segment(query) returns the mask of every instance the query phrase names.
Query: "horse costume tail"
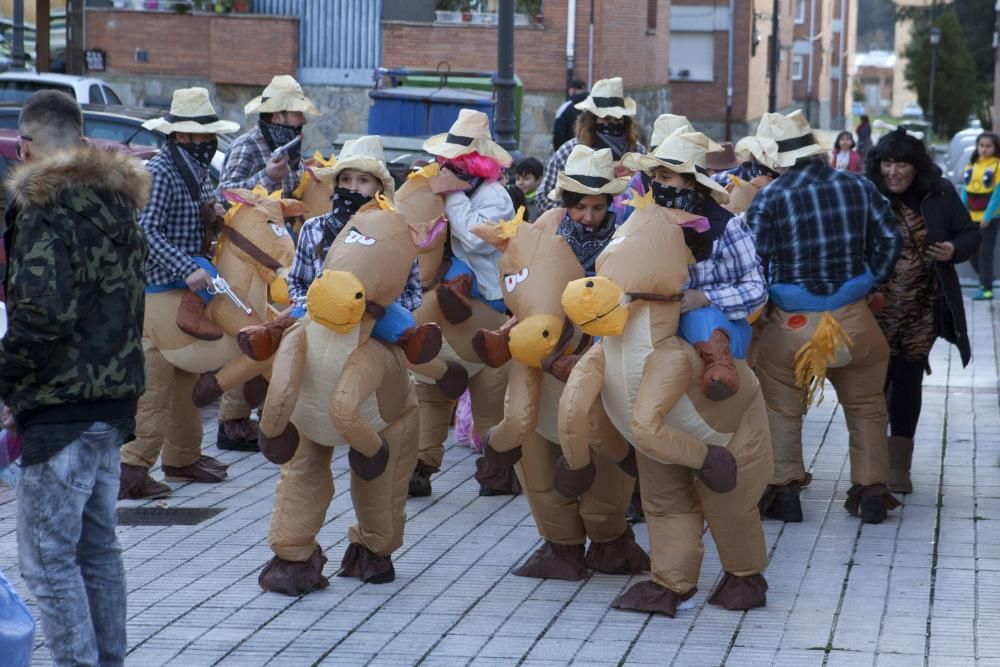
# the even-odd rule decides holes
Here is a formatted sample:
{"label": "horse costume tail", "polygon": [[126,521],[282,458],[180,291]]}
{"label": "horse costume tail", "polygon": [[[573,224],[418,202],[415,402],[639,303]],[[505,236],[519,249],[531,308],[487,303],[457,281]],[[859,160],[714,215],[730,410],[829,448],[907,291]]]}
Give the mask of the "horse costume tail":
{"label": "horse costume tail", "polygon": [[828,368],[838,368],[838,353],[846,352],[853,343],[852,338],[829,312],[824,312],[812,337],[797,350],[795,357],[795,368],[796,384],[802,392],[802,399],[804,406],[809,407],[814,401],[819,405],[823,399],[825,381]]}

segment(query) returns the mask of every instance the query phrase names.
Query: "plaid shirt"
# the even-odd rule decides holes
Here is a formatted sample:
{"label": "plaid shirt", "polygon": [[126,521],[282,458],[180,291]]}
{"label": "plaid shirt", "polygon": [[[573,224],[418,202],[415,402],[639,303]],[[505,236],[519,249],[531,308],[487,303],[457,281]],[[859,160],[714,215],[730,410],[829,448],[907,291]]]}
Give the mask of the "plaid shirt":
{"label": "plaid shirt", "polygon": [[712,304],[723,312],[727,318],[733,320],[745,318],[762,306],[767,300],[767,286],[752,235],[741,215],[729,220],[722,235],[714,241],[712,254],[710,258],[689,266],[689,278],[685,288],[704,292]]}
{"label": "plaid shirt", "polygon": [[[290,298],[295,305],[305,306],[307,290],[315,278],[320,273],[326,255],[332,242],[344,227],[345,223],[340,222],[331,212],[323,215],[311,218],[304,223],[300,232],[293,263],[287,277]],[[415,311],[422,303],[422,288],[418,262],[415,260],[405,287],[397,302],[409,311]],[[316,249],[322,243],[321,253],[317,254]],[[324,240],[324,230],[329,232]]]}
{"label": "plaid shirt", "polygon": [[259,126],[255,126],[253,130],[242,135],[235,140],[226,155],[218,190],[220,202],[224,190],[240,188],[252,189],[258,184],[262,185],[270,192],[281,186],[284,197],[289,198],[298,185],[304,172],[304,162],[300,160],[297,168],[290,168],[289,172],[280,183],[275,183],[266,173],[266,165],[272,152],[265,141]]}
{"label": "plaid shirt", "polygon": [[215,199],[209,183],[208,170],[196,163],[182,151],[178,151],[201,186],[201,196],[198,202],[193,201],[184,181],[179,168],[174,162],[168,150],[163,150],[147,163],[152,179],[149,201],[140,214],[139,224],[145,234],[149,250],[146,266],[147,284],[152,285],[161,285],[181,280],[199,268],[191,256],[201,254],[205,231],[200,212],[202,205]]}
{"label": "plaid shirt", "polygon": [[[552,200],[548,197],[549,192],[556,188],[558,174],[564,171],[569,156],[573,149],[579,142],[575,137],[563,144],[551,157],[545,168],[541,182],[537,190],[539,194],[537,198],[539,214],[562,205],[560,202]],[[645,153],[645,147],[637,143],[631,147],[630,152]]]}
{"label": "plaid shirt", "polygon": [[799,167],[793,167],[758,193],[746,215],[746,220],[756,236],[757,249],[769,280],[773,283],[800,285],[816,295],[828,296],[836,292],[843,283],[869,269],[879,285],[888,279],[901,249],[901,243],[895,216],[887,199],[880,194],[871,182],[858,175],[835,170],[818,161]]}

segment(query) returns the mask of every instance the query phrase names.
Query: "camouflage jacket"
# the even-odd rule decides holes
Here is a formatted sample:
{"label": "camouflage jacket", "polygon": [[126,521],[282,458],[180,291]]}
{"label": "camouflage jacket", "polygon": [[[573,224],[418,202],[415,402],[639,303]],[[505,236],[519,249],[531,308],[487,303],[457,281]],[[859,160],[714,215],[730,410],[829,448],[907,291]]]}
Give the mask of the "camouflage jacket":
{"label": "camouflage jacket", "polygon": [[134,417],[136,401],[144,389],[144,364],[142,346],[146,245],[136,219],[149,193],[149,174],[141,163],[121,153],[85,146],[48,157],[38,158],[15,169],[5,183],[12,203],[5,217],[4,243],[8,259],[3,283],[7,297],[8,328],[0,343],[0,398],[9,405],[20,424],[90,421]]}

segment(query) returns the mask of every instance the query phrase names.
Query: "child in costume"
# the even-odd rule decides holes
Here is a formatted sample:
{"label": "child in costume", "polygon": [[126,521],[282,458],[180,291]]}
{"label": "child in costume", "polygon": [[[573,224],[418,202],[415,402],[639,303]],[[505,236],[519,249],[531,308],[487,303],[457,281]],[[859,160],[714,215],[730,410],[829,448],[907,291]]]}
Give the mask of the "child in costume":
{"label": "child in costume", "polygon": [[625,166],[639,170],[651,177],[651,188],[647,198],[657,205],[702,216],[708,220],[707,229],[684,228],[685,239],[691,249],[695,262],[689,268],[689,277],[683,292],[679,335],[696,347],[706,365],[702,387],[707,398],[724,401],[738,391],[739,377],[732,358],[746,359],[752,332],[746,318],[763,305],[767,297],[767,287],[751,233],[741,217],[735,217],[720,205],[728,202],[728,195],[724,188],[706,174],[705,160],[712,143],[704,134],[682,129],[663,139],[651,155],[626,154],[621,161]]}
{"label": "child in costume", "polygon": [[526,201],[526,210],[525,221],[534,222],[542,212],[537,199],[539,192],[539,187],[545,166],[535,157],[526,157],[517,163],[513,168],[516,186],[524,193]]}
{"label": "child in costume", "polygon": [[488,118],[484,113],[463,108],[449,132],[431,137],[423,145],[424,150],[436,156],[443,173],[436,179],[435,190],[445,198],[445,209],[450,228],[451,264],[436,292],[442,312],[451,324],[458,324],[472,316],[469,298],[479,298],[499,312],[505,312],[497,264],[500,252],[472,233],[472,227],[481,223],[514,218],[514,211],[510,196],[498,181],[502,169],[512,164],[510,154],[492,140]]}
{"label": "child in costume", "polygon": [[[307,220],[303,225],[297,244],[295,258],[288,275],[288,289],[292,307],[289,315],[248,331],[255,341],[263,339],[267,342],[258,353],[256,343],[250,344],[255,350],[254,358],[265,358],[275,351],[282,332],[306,313],[306,294],[315,277],[320,273],[326,254],[334,240],[345,228],[350,236],[348,242],[364,243],[369,242],[348,225],[354,214],[377,196],[391,201],[395,192],[394,182],[385,165],[381,138],[377,136],[363,136],[345,143],[334,165],[312,170],[317,179],[333,185],[332,209],[329,213]],[[426,324],[418,327],[412,313],[423,301],[418,263],[414,262],[407,284],[402,294],[376,320],[371,337],[401,347],[411,363],[424,363],[435,357],[440,347],[440,331],[436,325]]]}
{"label": "child in costume", "polygon": [[1000,210],[1000,190],[997,186],[997,180],[1000,175],[1000,136],[991,132],[984,132],[977,139],[976,148],[964,173],[964,186],[960,191],[962,201],[968,209],[972,220],[980,226],[981,236],[979,251],[972,256],[971,260],[980,280],[980,287],[974,296],[974,300],[992,300],[993,266],[993,259],[998,227],[995,220]]}

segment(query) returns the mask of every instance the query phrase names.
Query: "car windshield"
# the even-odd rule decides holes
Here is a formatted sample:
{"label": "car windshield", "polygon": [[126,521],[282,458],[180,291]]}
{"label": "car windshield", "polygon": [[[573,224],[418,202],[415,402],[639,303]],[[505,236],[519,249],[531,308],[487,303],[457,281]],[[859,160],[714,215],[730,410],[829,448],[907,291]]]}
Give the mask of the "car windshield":
{"label": "car windshield", "polygon": [[142,128],[137,120],[124,119],[118,120],[111,118],[84,118],[84,135],[90,138],[113,141],[120,143],[129,143],[134,146],[146,146],[159,148],[165,140],[165,136]]}
{"label": "car windshield", "polygon": [[0,102],[15,102],[22,103],[28,99],[31,95],[39,90],[48,89],[58,90],[67,94],[75,99],[75,92],[71,86],[65,86],[43,81],[3,80],[0,83]]}

